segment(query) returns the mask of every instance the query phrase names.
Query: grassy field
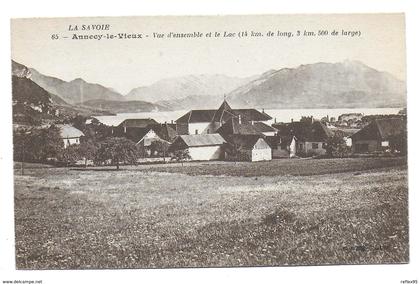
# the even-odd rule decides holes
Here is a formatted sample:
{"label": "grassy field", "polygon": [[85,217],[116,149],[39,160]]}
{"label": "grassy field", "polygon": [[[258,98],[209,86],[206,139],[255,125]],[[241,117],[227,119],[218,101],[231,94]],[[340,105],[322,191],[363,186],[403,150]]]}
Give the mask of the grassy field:
{"label": "grassy field", "polygon": [[269,161],[251,162],[197,162],[184,163],[184,166],[179,166],[179,164],[171,165],[172,164],[148,166],[144,169],[148,171],[154,171],[186,174],[190,175],[241,176],[249,177],[262,176],[271,176],[286,175],[299,176],[318,175],[345,172],[364,171],[374,169],[393,167],[407,167],[407,161],[405,157],[380,157],[378,158],[357,158],[335,159],[278,159]]}
{"label": "grassy field", "polygon": [[27,168],[23,177],[16,168],[15,189],[16,261],[18,269],[196,267],[334,264],[397,263],[408,261],[407,176],[405,160],[400,158],[376,159],[310,160],[286,160],[258,163],[203,163],[183,165],[123,167],[122,171],[94,170],[79,171],[65,168]]}

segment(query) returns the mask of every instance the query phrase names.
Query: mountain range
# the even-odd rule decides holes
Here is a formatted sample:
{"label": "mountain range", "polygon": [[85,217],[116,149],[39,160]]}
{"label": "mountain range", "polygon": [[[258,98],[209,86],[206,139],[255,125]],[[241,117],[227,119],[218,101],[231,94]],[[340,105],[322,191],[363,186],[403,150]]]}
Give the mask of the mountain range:
{"label": "mountain range", "polygon": [[128,100],[141,100],[161,104],[162,101],[166,104],[170,104],[171,100],[175,102],[190,97],[215,97],[220,101],[223,97],[235,89],[251,81],[256,78],[256,76],[245,78],[234,77],[218,74],[208,75],[202,74],[200,75],[189,75],[178,77],[164,79],[160,80],[149,86],[144,86],[132,89],[125,97]]}
{"label": "mountain range", "polygon": [[85,101],[98,99],[120,101],[125,100],[123,96],[109,88],[103,86],[99,84],[88,83],[81,78],[77,78],[73,80],[68,82],[61,79],[45,75],[39,72],[35,68],[30,68],[31,75],[31,79],[41,87],[51,93],[59,96],[69,103],[74,104],[81,103]]}
{"label": "mountain range", "polygon": [[388,73],[378,71],[358,61],[345,61],[338,63],[321,63],[302,65],[296,68],[286,68],[267,71],[254,80],[232,91],[228,96],[228,101],[236,107],[281,108],[355,108],[398,107],[406,105],[406,90],[405,83]]}
{"label": "mountain range", "polygon": [[28,78],[47,91],[57,104],[99,109],[116,113],[125,112],[162,111],[216,108],[225,96],[230,104],[237,108],[265,108],[280,109],[303,108],[351,108],[400,107],[406,106],[406,91],[405,82],[398,79],[388,73],[379,71],[357,61],[347,61],[336,63],[320,63],[301,65],[295,68],[274,69],[252,77],[242,78],[227,76],[218,74],[212,75],[190,75],[159,80],[153,84],[132,89],[128,94],[124,96],[113,89],[94,83],[90,83],[80,78],[68,81],[43,74],[34,69],[12,61],[12,73],[17,76]]}

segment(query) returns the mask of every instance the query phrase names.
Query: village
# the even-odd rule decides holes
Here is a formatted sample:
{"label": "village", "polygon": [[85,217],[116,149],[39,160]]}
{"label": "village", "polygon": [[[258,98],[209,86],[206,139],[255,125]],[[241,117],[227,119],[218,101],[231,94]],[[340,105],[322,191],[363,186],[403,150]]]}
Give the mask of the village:
{"label": "village", "polygon": [[[126,138],[134,143],[140,154],[137,162],[209,161],[214,160],[255,162],[283,158],[332,157],[345,157],[361,155],[372,155],[376,156],[385,154],[406,155],[406,118],[404,114],[381,116],[365,117],[360,113],[343,114],[336,119],[327,117],[317,120],[312,117],[302,117],[300,121],[276,122],[270,125],[265,122],[272,120],[271,116],[264,112],[253,109],[232,109],[225,99],[218,109],[196,110],[191,110],[175,121],[160,123],[153,119],[126,119],[115,127],[111,126],[109,136]],[[64,148],[75,147],[84,141],[85,135],[81,130],[69,124],[58,125]],[[130,162],[121,158],[118,163]],[[88,164],[79,159],[78,164]],[[92,119],[87,119],[86,124],[92,123]],[[105,164],[113,163],[110,159]],[[93,165],[93,160],[87,162]]]}
{"label": "village", "polygon": [[[265,265],[340,264],[344,261],[355,263],[366,261],[404,262],[408,260],[407,223],[407,205],[406,122],[405,110],[395,115],[366,116],[359,113],[343,114],[337,118],[325,117],[318,120],[310,116],[302,117],[299,121],[279,122],[263,110],[231,108],[225,99],[218,109],[188,111],[173,122],[160,123],[153,119],[126,119],[116,126],[106,126],[96,119],[79,116],[65,122],[31,128],[22,134],[15,132],[15,148],[16,260],[18,268],[33,269],[58,268],[142,268]],[[47,232],[33,236],[32,230]],[[373,241],[363,241],[373,234]],[[378,243],[384,244],[380,250],[376,248]],[[372,251],[367,257],[365,251]]]}

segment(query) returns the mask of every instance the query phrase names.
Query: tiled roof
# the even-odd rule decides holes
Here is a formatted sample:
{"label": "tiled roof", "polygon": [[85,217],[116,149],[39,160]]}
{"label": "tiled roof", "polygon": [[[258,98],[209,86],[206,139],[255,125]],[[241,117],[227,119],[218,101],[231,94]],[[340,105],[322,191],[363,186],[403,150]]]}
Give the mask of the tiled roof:
{"label": "tiled roof", "polygon": [[159,125],[157,125],[152,127],[159,137],[167,141],[173,141],[177,135],[177,134],[176,130],[166,123]]}
{"label": "tiled roof", "polygon": [[215,113],[212,119],[213,122],[218,122],[223,123],[227,121],[236,116],[232,109],[226,101],[223,101],[222,105],[219,108]]}
{"label": "tiled roof", "polygon": [[166,124],[159,124],[153,125],[153,124],[145,127],[139,128],[141,127],[131,127],[127,129],[125,133],[121,134],[131,140],[137,143],[151,130],[153,130],[160,139],[165,140],[169,142],[173,141],[177,134],[175,130],[173,128]]}
{"label": "tiled roof", "polygon": [[273,128],[273,127],[266,124],[262,122],[254,122],[254,124],[253,125],[256,130],[260,132],[277,132],[277,129]]}
{"label": "tiled roof", "polygon": [[299,141],[316,142],[325,142],[329,137],[333,136],[332,131],[328,129],[325,125],[318,121],[314,121],[313,123],[309,122],[303,122],[299,122],[285,123],[273,124],[274,128],[278,129],[278,136],[295,136]]}
{"label": "tiled roof", "polygon": [[235,134],[237,135],[232,135],[228,136],[227,140],[232,146],[232,144],[238,146],[243,149],[252,149],[259,139],[263,139],[270,147],[270,145],[265,139],[265,138],[259,135],[239,135]]}
{"label": "tiled roof", "polygon": [[137,143],[144,138],[144,136],[152,129],[149,127],[139,128],[135,127],[137,128],[130,128],[124,133],[123,134],[124,137],[131,140],[136,143]]}
{"label": "tiled roof", "polygon": [[221,144],[227,143],[226,142],[220,134],[202,134],[198,135],[181,135],[176,138],[174,142],[175,145],[178,139],[182,140],[185,145],[189,147],[208,146],[223,145]]}
{"label": "tiled roof", "polygon": [[241,115],[241,120],[246,121],[266,121],[272,119],[270,116],[263,112],[259,112],[258,110],[254,109],[232,109],[225,100],[220,107],[216,110],[192,110],[181,117],[175,122],[180,123],[191,123],[210,122],[221,122],[223,123],[229,120],[233,117],[237,118]]}
{"label": "tiled roof", "polygon": [[121,123],[118,127],[124,127],[139,128],[143,128],[147,127],[151,125],[156,125],[159,123],[154,120],[155,119],[148,118],[146,119],[127,119],[122,122]]}
{"label": "tiled roof", "polygon": [[220,134],[224,137],[228,135],[236,134],[247,135],[260,135],[261,133],[253,126],[255,125],[247,124],[239,124],[238,120],[232,118],[220,127],[217,131]]}
{"label": "tiled roof", "polygon": [[178,123],[194,123],[207,122],[211,122],[216,110],[191,110],[191,111],[187,113],[175,121]]}
{"label": "tiled roof", "polygon": [[373,121],[365,127],[360,130],[351,136],[353,140],[354,139],[380,139],[384,140],[401,135],[405,135],[406,129],[406,120],[398,118],[389,118],[387,119],[378,119]]}
{"label": "tiled roof", "polygon": [[252,121],[267,121],[272,119],[273,118],[264,112],[259,112],[258,110],[254,109],[234,109],[233,111],[237,116],[241,115],[241,119],[243,120]]}

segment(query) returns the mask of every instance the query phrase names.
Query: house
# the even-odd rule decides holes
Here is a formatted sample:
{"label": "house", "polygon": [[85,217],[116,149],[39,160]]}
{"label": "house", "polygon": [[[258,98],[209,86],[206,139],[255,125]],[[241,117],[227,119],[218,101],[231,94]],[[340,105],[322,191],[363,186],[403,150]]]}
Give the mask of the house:
{"label": "house", "polygon": [[223,159],[224,155],[223,146],[226,142],[221,135],[216,133],[216,134],[187,135],[181,135],[177,136],[167,151],[174,152],[180,150],[187,150],[191,160],[216,160]]}
{"label": "house", "polygon": [[296,137],[292,135],[288,135],[282,136],[277,135],[275,136],[267,136],[266,139],[270,145],[272,150],[272,158],[291,158],[296,157],[297,139]]}
{"label": "house", "polygon": [[[272,148],[267,138],[273,138],[277,131],[278,130],[261,122],[253,122],[250,124],[240,124],[238,119],[232,118],[231,119],[218,128],[217,131],[229,144],[231,148],[225,150],[230,153],[227,157],[230,160],[237,160],[239,161],[244,160],[248,161],[271,160],[272,158]],[[257,138],[262,138],[259,142]]]}
{"label": "house", "polygon": [[159,123],[155,121],[156,120],[149,118],[145,118],[147,119],[126,119],[117,126],[118,127],[112,128],[112,134],[115,136],[129,136],[132,134],[130,133],[134,133],[139,129],[144,129],[148,128],[152,126],[159,125]]}
{"label": "house", "polygon": [[366,126],[351,136],[352,142],[352,151],[355,153],[365,153],[372,152],[389,150],[393,152],[405,152],[406,150],[407,133],[406,126],[406,119],[402,118],[387,118],[383,119],[376,119],[372,121]]}
{"label": "house", "polygon": [[127,119],[122,122],[115,128],[113,128],[113,136],[124,137],[136,143],[138,147],[144,150],[147,156],[153,156],[156,154],[153,150],[151,146],[154,141],[158,141],[169,144],[174,140],[177,134],[175,130],[170,126],[172,125],[166,123],[160,124],[153,119],[148,118],[146,119]]}
{"label": "house", "polygon": [[228,140],[228,144],[226,145],[225,160],[242,161],[257,161],[272,160],[272,151],[270,145],[264,137],[260,135],[242,135],[235,134],[229,136]]}
{"label": "house", "polygon": [[176,130],[179,135],[198,134],[208,134],[215,133],[223,124],[232,119],[237,120],[239,124],[250,124],[257,122],[267,121],[272,118],[264,112],[260,112],[254,109],[232,109],[226,101],[225,99],[217,110],[192,110],[176,120]]}
{"label": "house", "polygon": [[76,128],[68,124],[63,124],[65,125],[57,125],[59,132],[64,144],[64,148],[66,148],[71,145],[75,145],[80,144],[80,140],[82,136],[84,136],[83,132]]}
{"label": "house", "polygon": [[311,121],[306,119],[302,121],[297,122],[285,123],[279,123],[271,125],[278,130],[278,136],[286,138],[292,141],[292,137],[295,137],[296,141],[296,156],[315,156],[322,155],[326,154],[326,147],[328,139],[333,136],[333,132],[324,125],[319,121],[315,121],[312,117]]}
{"label": "house", "polygon": [[167,124],[165,123],[163,124],[151,124],[143,128],[137,127],[139,128],[133,128],[127,129],[127,132],[123,136],[135,142],[138,147],[144,149],[147,156],[153,156],[157,154],[154,150],[152,146],[152,142],[160,142],[164,143],[168,145],[175,139],[177,135],[175,130]]}
{"label": "house", "polygon": [[255,122],[252,124],[257,131],[261,133],[265,136],[267,137],[270,136],[275,136],[277,133],[277,129],[262,122]]}
{"label": "house", "polygon": [[259,130],[254,124],[240,124],[238,120],[231,118],[231,119],[227,121],[220,127],[215,131],[220,134],[225,138],[231,135],[264,135]]}

